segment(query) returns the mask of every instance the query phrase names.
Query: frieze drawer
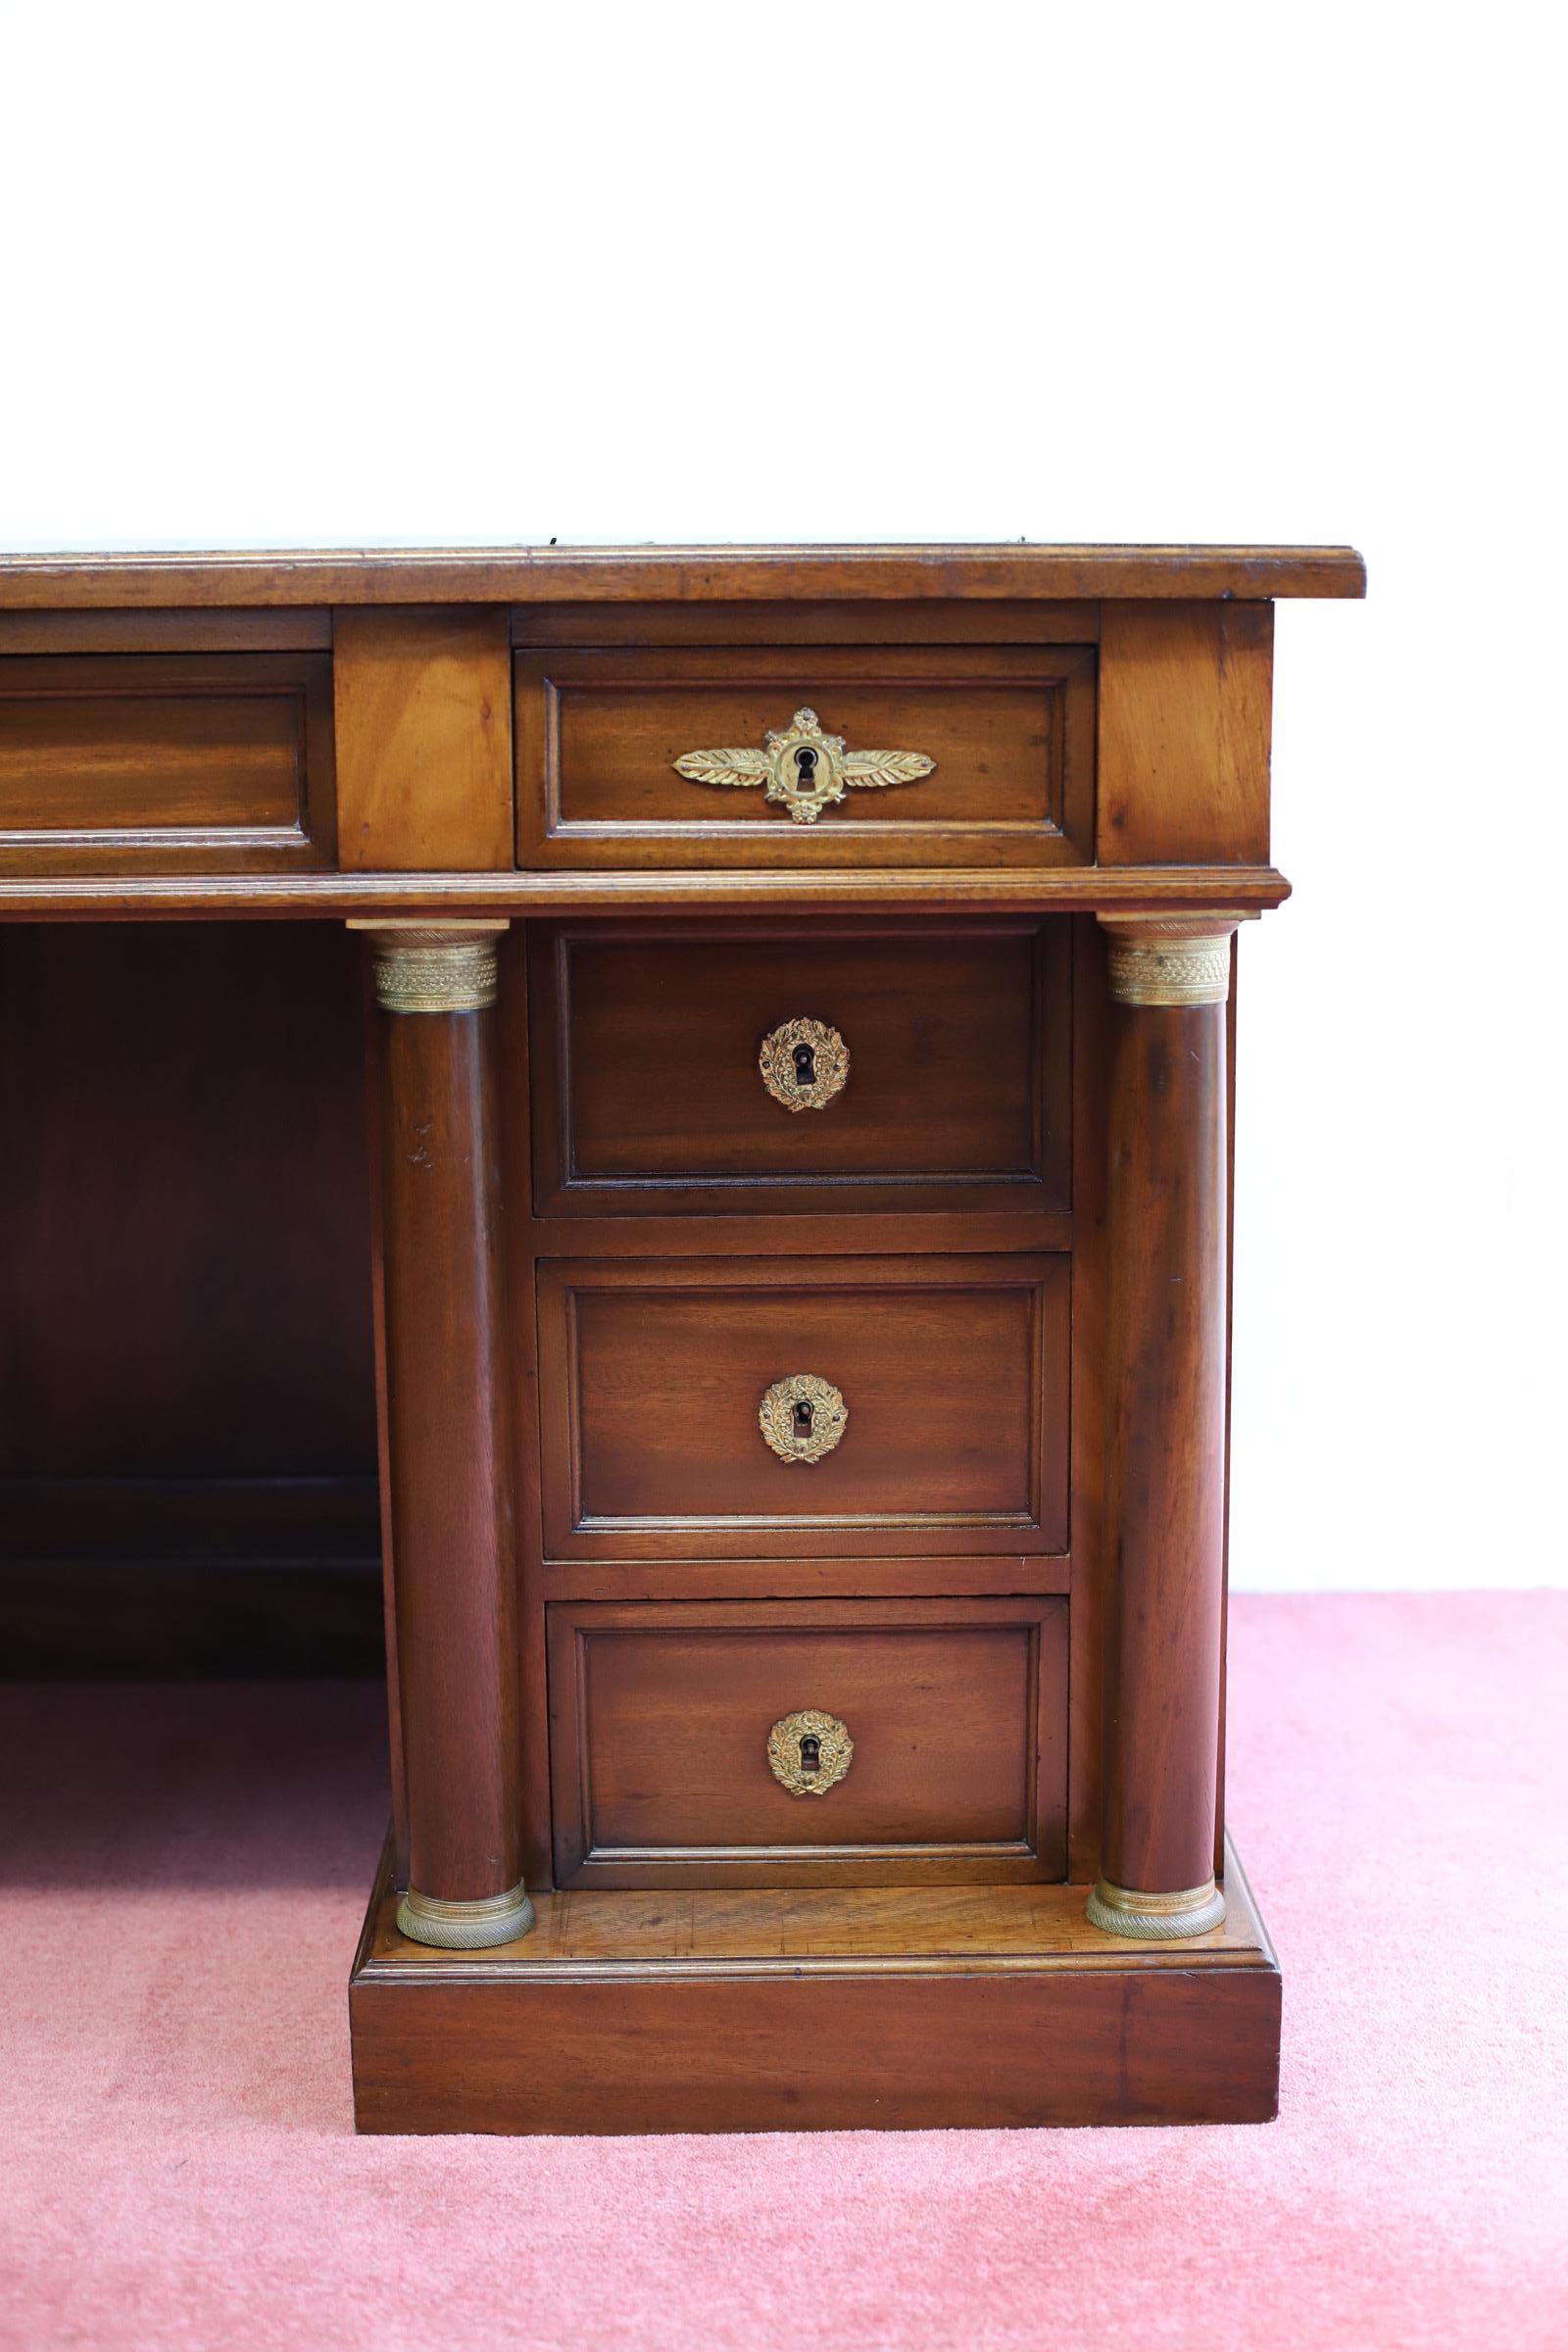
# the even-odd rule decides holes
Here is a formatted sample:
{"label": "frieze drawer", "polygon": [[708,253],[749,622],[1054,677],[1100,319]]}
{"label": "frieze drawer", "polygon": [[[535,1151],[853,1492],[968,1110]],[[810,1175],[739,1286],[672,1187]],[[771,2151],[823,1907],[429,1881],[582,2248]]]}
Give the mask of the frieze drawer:
{"label": "frieze drawer", "polygon": [[59,871],[147,873],[262,871],[332,866],[336,845],[331,657],[303,652],[211,655],[0,658],[0,866],[26,873]]}
{"label": "frieze drawer", "polygon": [[1094,852],[1094,652],[1090,646],[1004,645],[773,648],[591,648],[519,651],[514,665],[519,865],[526,867],[1033,867],[1091,862]]}

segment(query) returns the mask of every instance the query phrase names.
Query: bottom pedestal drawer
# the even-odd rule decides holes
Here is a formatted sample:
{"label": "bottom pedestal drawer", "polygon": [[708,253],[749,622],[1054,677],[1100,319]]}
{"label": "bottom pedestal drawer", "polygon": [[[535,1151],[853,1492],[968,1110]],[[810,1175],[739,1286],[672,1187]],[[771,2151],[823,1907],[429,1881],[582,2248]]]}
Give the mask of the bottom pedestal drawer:
{"label": "bottom pedestal drawer", "polygon": [[557,1886],[732,1886],[1057,1880],[1065,1874],[1066,1600],[1027,1596],[1002,1599],[721,1603],[555,1603],[548,1612],[552,1771]]}

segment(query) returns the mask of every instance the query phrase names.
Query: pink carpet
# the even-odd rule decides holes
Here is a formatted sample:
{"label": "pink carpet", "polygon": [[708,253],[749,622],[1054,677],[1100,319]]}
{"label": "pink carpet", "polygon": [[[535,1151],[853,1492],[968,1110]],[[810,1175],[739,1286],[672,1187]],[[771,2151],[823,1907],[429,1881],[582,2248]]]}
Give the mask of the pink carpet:
{"label": "pink carpet", "polygon": [[24,1689],[4,1693],[4,2066],[0,2073],[0,2341],[9,2347],[222,2348],[636,2347],[638,2352],[1137,2346],[1502,2352],[1568,2347],[1568,1594],[1244,1599],[1234,1612],[1231,1817],[1286,1971],[1283,2114],[1276,2126],[1247,2129],[605,2141],[357,2140],[351,2132],[344,1981],[384,1811],[378,1705],[364,1687]]}

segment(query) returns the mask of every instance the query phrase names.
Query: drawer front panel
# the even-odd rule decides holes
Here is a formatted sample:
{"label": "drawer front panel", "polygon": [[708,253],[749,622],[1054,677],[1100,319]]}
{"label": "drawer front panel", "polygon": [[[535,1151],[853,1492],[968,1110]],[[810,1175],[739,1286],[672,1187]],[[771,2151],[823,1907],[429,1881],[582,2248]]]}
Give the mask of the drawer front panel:
{"label": "drawer front panel", "polygon": [[[539,927],[531,966],[536,1208],[544,1215],[1043,1208],[1067,1205],[1070,923],[1048,922],[848,936],[820,931],[672,936]],[[799,1021],[828,1034],[828,1059],[818,1036],[799,1063],[789,1042]],[[771,1089],[759,1060],[770,1039]]]}
{"label": "drawer front panel", "polygon": [[753,1604],[554,1604],[548,1616],[557,1884],[726,1886],[1062,1878],[1065,1869],[1066,1602],[1056,1598]]}
{"label": "drawer front panel", "polygon": [[1067,1547],[1068,1263],[1060,1256],[813,1259],[807,1254],[798,1280],[786,1259],[542,1262],[538,1273],[545,1544],[548,1557],[643,1560],[961,1552],[1059,1552]]}
{"label": "drawer front panel", "polygon": [[319,866],[332,862],[334,847],[330,656],[301,653],[172,657],[52,657],[0,660],[0,859],[14,871],[58,869],[169,871]]}
{"label": "drawer front panel", "polygon": [[518,653],[515,671],[520,865],[532,867],[1036,866],[1093,859],[1094,656],[1090,647],[1000,646],[590,649]]}

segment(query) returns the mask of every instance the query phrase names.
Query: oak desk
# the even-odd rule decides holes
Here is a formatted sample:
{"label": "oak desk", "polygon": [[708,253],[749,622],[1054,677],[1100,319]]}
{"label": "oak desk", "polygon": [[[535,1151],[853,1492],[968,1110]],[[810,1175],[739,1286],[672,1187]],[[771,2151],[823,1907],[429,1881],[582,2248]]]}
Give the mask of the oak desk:
{"label": "oak desk", "polygon": [[[6,1176],[15,1358],[3,1498],[39,1547],[87,1548],[177,1488],[183,1508],[306,1544],[304,1491],[367,1484],[373,1398],[393,1726],[392,1831],[352,1975],[351,2015],[361,2128],[570,2132],[1267,2118],[1276,2103],[1280,1979],[1221,1821],[1235,936],[1288,893],[1268,855],[1272,600],[1364,592],[1350,551],[1009,547],[18,559],[0,562],[0,900],[12,995],[6,1067],[35,1109]],[[374,1140],[370,1187],[352,1111],[361,957]],[[172,1022],[125,1019],[157,972]]]}

